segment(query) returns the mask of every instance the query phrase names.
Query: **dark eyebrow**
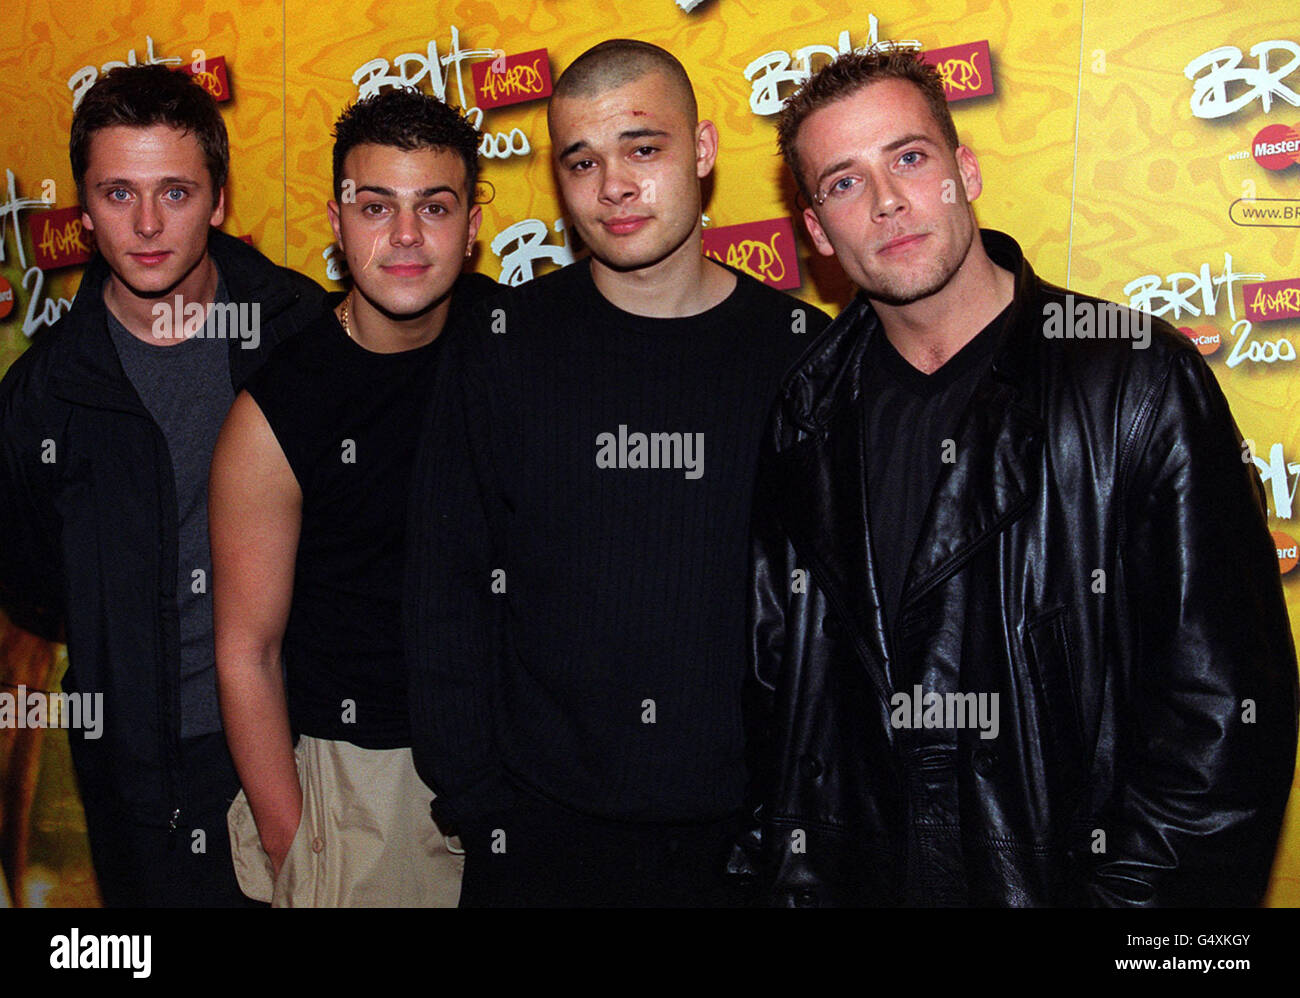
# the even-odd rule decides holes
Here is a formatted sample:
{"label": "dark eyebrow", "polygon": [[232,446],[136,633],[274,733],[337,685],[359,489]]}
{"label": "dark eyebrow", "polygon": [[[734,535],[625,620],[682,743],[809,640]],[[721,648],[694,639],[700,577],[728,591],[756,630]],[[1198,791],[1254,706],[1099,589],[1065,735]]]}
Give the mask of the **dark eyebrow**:
{"label": "dark eyebrow", "polygon": [[[192,187],[198,186],[198,181],[191,178],[176,176],[162,178],[157,182],[161,185],[180,185]],[[128,178],[106,178],[95,185],[97,189],[112,186],[121,186],[132,187],[136,186],[135,182]]]}
{"label": "dark eyebrow", "polygon": [[[626,141],[644,138],[667,137],[671,134],[665,130],[644,128],[646,129],[636,129],[620,132],[618,137],[619,141]],[[557,158],[562,160],[574,153],[589,147],[589,143],[585,140],[580,140],[571,144],[560,151]]]}
{"label": "dark eyebrow", "polygon": [[444,184],[423,189],[417,192],[417,198],[429,198],[444,193],[450,194],[459,202],[459,194],[452,186]]}
{"label": "dark eyebrow", "polygon": [[[427,198],[443,193],[449,193],[459,201],[459,194],[452,186],[443,184],[418,190],[414,195],[418,198]],[[365,185],[357,188],[356,193],[366,192],[373,193],[379,196],[393,198],[398,197],[397,192],[392,189],[376,185]]]}
{"label": "dark eyebrow", "polygon": [[670,134],[666,130],[652,129],[640,129],[624,131],[619,134],[619,138],[623,141],[649,137],[666,137]]}
{"label": "dark eyebrow", "polygon": [[917,142],[923,142],[932,145],[937,145],[931,137],[920,133],[911,133],[888,143],[882,148],[886,151],[892,151],[905,145]]}

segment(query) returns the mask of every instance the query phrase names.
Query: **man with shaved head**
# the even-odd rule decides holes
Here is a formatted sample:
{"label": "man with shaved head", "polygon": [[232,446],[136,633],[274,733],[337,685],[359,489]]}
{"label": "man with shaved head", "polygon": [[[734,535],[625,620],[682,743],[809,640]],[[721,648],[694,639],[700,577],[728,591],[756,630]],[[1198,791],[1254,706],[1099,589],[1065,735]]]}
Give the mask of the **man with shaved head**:
{"label": "man with shaved head", "polygon": [[827,319],[820,312],[701,255],[701,180],[712,170],[719,140],[713,123],[699,120],[690,80],[671,54],[643,42],[613,39],[579,56],[557,81],[548,114],[554,161],[564,208],[591,256],[489,304],[477,325],[451,341],[415,470],[407,593],[407,636],[416,766],[437,795],[433,808],[440,827],[458,830],[468,852],[461,905],[689,906],[736,903],[721,874],[739,819],[746,774],[740,705],[745,655],[745,589],[750,498],[761,426],[784,372]]}

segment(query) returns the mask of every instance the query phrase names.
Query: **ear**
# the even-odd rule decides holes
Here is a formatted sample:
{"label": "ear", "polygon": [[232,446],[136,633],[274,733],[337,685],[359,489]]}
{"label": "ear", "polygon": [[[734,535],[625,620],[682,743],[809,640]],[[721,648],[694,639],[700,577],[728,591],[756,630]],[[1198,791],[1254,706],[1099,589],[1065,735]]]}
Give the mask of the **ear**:
{"label": "ear", "polygon": [[333,200],[327,201],[327,215],[337,244],[342,248],[342,241],[340,223],[340,211],[338,203]]}
{"label": "ear", "polygon": [[715,163],[719,144],[718,132],[714,124],[708,120],[703,120],[697,126],[695,134],[697,160],[696,165],[697,177],[702,179],[710,173]]}
{"label": "ear", "polygon": [[834,249],[828,237],[822,228],[814,210],[806,207],[803,212],[803,216],[807,229],[818,252],[825,256],[834,256]]}
{"label": "ear", "polygon": [[477,204],[472,206],[468,218],[468,229],[466,247],[467,256],[471,251],[481,225],[482,217],[481,207]]}
{"label": "ear", "polygon": [[966,146],[960,145],[955,152],[955,157],[963,185],[967,202],[972,202],[982,193],[982,177],[976,154]]}
{"label": "ear", "polygon": [[83,208],[81,213],[81,217],[83,228],[87,231],[94,231],[94,224],[91,215]]}
{"label": "ear", "polygon": [[217,227],[224,221],[225,215],[225,210],[224,187],[218,191],[216,201],[210,219],[210,226]]}

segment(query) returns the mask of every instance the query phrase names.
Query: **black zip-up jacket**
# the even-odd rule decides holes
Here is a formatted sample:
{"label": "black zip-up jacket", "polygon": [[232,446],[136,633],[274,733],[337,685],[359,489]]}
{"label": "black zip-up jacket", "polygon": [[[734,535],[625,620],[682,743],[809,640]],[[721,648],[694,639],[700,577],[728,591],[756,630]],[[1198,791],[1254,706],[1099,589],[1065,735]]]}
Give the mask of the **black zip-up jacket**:
{"label": "black zip-up jacket", "polygon": [[[762,873],[769,902],[784,905],[1252,905],[1264,894],[1292,776],[1297,740],[1296,659],[1260,484],[1214,375],[1190,343],[1165,323],[1151,318],[1150,343],[1045,336],[1047,307],[1102,303],[1040,282],[1008,236],[985,231],[988,254],[1016,277],[1007,333],[959,425],[954,461],[941,471],[907,574],[896,622],[886,629],[866,507],[861,358],[880,321],[860,296],[810,348],[787,380],[764,442],[754,516],[753,655],[764,704],[752,714],[762,823]],[[896,695],[925,693],[998,695],[998,736],[983,738],[965,697],[920,726]]]}
{"label": "black zip-up jacket", "polygon": [[[66,639],[70,662],[63,690],[103,693],[104,726],[100,739],[87,739],[74,732],[70,739],[82,792],[143,823],[174,826],[187,800],[178,779],[180,638],[176,588],[179,529],[173,470],[166,440],[126,376],[110,334],[101,290],[109,269],[98,254],[88,265],[70,311],[50,329],[38,335],[0,381],[0,603],[16,624],[50,639]],[[235,391],[280,342],[318,314],[326,293],[310,279],[275,265],[244,242],[213,229],[208,248],[222,274],[231,302],[260,302],[260,343],[246,350],[238,337],[230,340],[230,373]]]}

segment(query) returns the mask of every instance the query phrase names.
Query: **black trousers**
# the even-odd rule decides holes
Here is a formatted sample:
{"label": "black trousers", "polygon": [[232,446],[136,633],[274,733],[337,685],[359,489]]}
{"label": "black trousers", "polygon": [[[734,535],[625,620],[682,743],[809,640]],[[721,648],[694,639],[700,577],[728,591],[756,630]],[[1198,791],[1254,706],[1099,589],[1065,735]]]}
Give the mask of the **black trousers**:
{"label": "black trousers", "polygon": [[739,814],[703,823],[635,823],[611,821],[578,814],[533,794],[521,791],[519,805],[486,828],[478,828],[466,839],[467,855],[460,902],[461,907],[740,907],[748,903],[747,886],[726,878],[722,870],[741,824]]}
{"label": "black trousers", "polygon": [[83,786],[82,792],[92,857],[104,907],[265,907],[246,898],[239,889],[234,872],[225,813],[240,787],[222,732],[183,740],[181,750],[183,795],[181,819],[176,829],[141,823],[120,813],[114,806]]}

